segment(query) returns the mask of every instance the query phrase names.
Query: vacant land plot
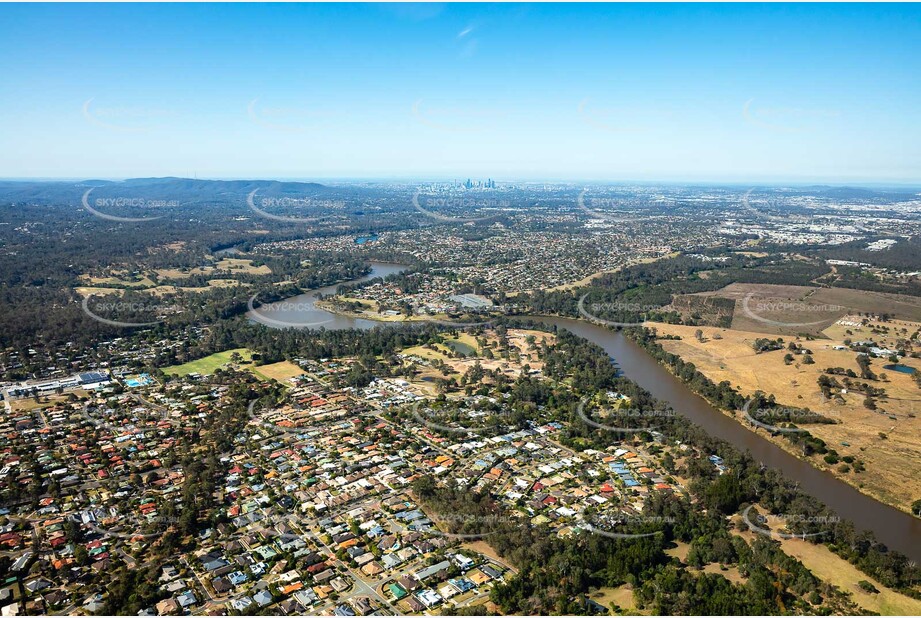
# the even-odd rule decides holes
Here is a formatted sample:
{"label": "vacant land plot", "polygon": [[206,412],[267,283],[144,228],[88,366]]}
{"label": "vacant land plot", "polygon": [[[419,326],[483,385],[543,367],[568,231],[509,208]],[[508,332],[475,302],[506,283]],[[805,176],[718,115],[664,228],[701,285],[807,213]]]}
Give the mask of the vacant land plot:
{"label": "vacant land plot", "polygon": [[80,295],[84,297],[90,296],[113,295],[119,296],[123,294],[124,290],[117,288],[109,288],[87,287],[81,286],[74,289]]}
{"label": "vacant land plot", "polygon": [[699,296],[715,296],[735,300],[732,328],[736,330],[783,335],[808,334],[818,336],[827,328],[844,315],[861,313],[874,314],[888,313],[898,319],[921,321],[921,299],[903,295],[837,288],[785,285],[733,283],[717,291],[700,293]]}
{"label": "vacant land plot", "polygon": [[182,279],[200,275],[209,275],[219,271],[228,271],[234,274],[239,273],[243,274],[266,275],[271,274],[271,269],[265,265],[255,266],[252,259],[236,258],[223,258],[218,262],[190,268],[162,268],[154,271],[160,279]]}
{"label": "vacant land plot", "polygon": [[112,286],[129,288],[130,287],[143,288],[155,285],[153,281],[146,276],[140,275],[129,275],[128,273],[114,272],[111,276],[103,277],[96,277],[84,274],[79,278],[93,286]]}
{"label": "vacant land plot", "polygon": [[804,286],[733,283],[717,291],[698,294],[700,296],[713,296],[735,300],[735,307],[732,319],[732,328],[737,330],[784,335],[807,334],[817,335],[825,328],[847,312],[845,308],[832,303],[824,303],[813,298],[819,288]]}
{"label": "vacant land plot", "polygon": [[176,268],[168,268],[158,269],[154,271],[160,279],[183,279],[195,275],[208,275],[214,271],[214,266],[201,266],[203,267],[184,268],[180,269]]}
{"label": "vacant land plot", "polygon": [[239,362],[232,359],[235,353],[239,355],[241,359],[238,364],[242,365],[251,363],[252,353],[246,348],[237,348],[213,354],[209,356],[190,362],[166,368],[162,371],[168,375],[177,374],[175,375],[183,376],[195,373],[206,375],[214,373],[218,368],[235,365]]}
{"label": "vacant land plot", "polygon": [[503,566],[514,574],[518,574],[518,569],[508,563],[508,561],[499,556],[495,549],[485,541],[481,540],[462,543],[461,548],[466,548],[483,555]]}
{"label": "vacant land plot", "polygon": [[624,584],[616,587],[604,587],[590,593],[589,596],[592,600],[609,610],[612,604],[629,615],[649,615],[649,611],[640,610],[636,606],[633,594],[633,587],[629,584]]}
{"label": "vacant land plot", "polygon": [[247,274],[262,275],[267,275],[272,273],[271,269],[266,265],[253,266],[253,260],[240,258],[224,258],[215,265],[216,270],[225,270]]}
{"label": "vacant land plot", "polygon": [[898,319],[912,321],[921,321],[921,298],[896,294],[838,288],[821,288],[813,296],[814,301],[821,304],[838,305],[847,307],[852,313],[861,313],[876,314],[887,313]]}
{"label": "vacant land plot", "polygon": [[742,583],[746,580],[740,573],[737,566],[734,565],[726,566],[716,563],[709,563],[699,572],[719,575],[736,584]]}
{"label": "vacant land plot", "polygon": [[[755,339],[764,337],[763,333],[705,327],[700,327],[704,337],[699,342],[695,336],[697,327],[647,323],[661,333],[681,336],[681,340],[660,340],[661,345],[668,351],[693,364],[715,383],[727,381],[746,397],[759,390],[774,395],[779,405],[811,409],[835,420],[838,424],[811,424],[806,427],[810,433],[824,440],[842,456],[853,455],[867,466],[863,473],[838,471],[839,465],[828,465],[817,455],[808,460],[816,466],[827,469],[876,498],[907,511],[911,502],[921,498],[921,485],[905,481],[921,477],[921,454],[917,447],[921,439],[921,392],[911,376],[884,369],[889,360],[879,358],[871,360],[871,370],[878,375],[886,374],[887,381],[870,381],[871,386],[885,389],[888,397],[878,399],[876,412],[864,407],[864,396],[859,393],[844,393],[844,404],[823,400],[817,381],[825,369],[839,367],[860,373],[855,351],[834,349],[844,341],[829,339],[797,342],[812,351],[815,364],[802,364],[802,356],[796,356],[789,366],[784,360],[785,350],[757,354],[751,346]],[[921,369],[921,361],[908,357],[902,363]],[[775,438],[776,443],[792,451],[793,447],[787,439]],[[898,327],[914,333],[918,325],[906,325]],[[880,344],[888,340],[876,337]]]}
{"label": "vacant land plot", "polygon": [[71,394],[78,398],[85,398],[90,395],[86,390],[80,389],[75,389],[66,394],[41,396],[38,401],[30,397],[15,399],[10,402],[11,411],[15,413],[30,411],[47,408],[62,403],[66,403],[69,399]]}
{"label": "vacant land plot", "polygon": [[251,370],[256,375],[269,379],[274,379],[280,382],[285,382],[289,379],[298,376],[305,375],[306,372],[296,365],[288,361],[284,361],[276,363],[252,367]]}
{"label": "vacant land plot", "polygon": [[666,555],[676,558],[681,562],[685,562],[690,549],[690,545],[691,544],[679,541],[675,541],[676,547],[666,549],[665,551]]}

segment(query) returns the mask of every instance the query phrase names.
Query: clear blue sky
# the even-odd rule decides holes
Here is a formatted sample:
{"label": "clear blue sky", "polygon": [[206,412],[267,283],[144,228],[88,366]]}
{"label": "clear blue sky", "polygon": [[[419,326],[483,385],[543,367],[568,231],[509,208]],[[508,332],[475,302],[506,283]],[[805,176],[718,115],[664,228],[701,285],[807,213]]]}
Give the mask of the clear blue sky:
{"label": "clear blue sky", "polygon": [[318,178],[450,178],[741,181],[921,181],[921,5],[549,5],[108,5],[0,5],[3,43],[0,47],[0,177],[99,177],[160,176]]}

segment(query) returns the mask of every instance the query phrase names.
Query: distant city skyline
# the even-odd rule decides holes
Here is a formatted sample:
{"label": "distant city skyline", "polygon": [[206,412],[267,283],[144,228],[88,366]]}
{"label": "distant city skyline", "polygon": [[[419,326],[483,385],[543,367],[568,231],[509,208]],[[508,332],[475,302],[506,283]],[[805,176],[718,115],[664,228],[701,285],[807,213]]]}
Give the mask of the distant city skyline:
{"label": "distant city skyline", "polygon": [[89,179],[158,176],[319,180],[436,181],[492,178],[498,182],[591,182],[921,184],[921,7],[916,5],[656,4],[628,5],[110,5],[2,5],[6,39],[0,58],[5,69],[0,98],[0,177]]}

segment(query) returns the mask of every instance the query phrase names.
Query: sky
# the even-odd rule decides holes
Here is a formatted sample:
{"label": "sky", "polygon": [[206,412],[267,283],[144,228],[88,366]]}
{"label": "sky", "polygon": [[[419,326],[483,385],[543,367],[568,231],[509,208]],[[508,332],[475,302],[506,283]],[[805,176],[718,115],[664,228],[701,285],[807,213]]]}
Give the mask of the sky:
{"label": "sky", "polygon": [[382,5],[378,4],[4,5],[0,5],[0,178],[111,178],[173,176],[206,178],[413,179],[493,178],[501,181],[856,182],[921,182],[921,5],[807,4],[474,4]]}

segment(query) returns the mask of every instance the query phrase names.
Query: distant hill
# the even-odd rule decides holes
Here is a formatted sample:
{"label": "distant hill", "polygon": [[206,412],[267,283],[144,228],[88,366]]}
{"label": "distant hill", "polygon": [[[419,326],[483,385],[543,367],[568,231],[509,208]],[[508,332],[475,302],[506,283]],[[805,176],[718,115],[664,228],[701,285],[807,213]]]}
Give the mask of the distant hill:
{"label": "distant hill", "polygon": [[262,196],[282,197],[289,196],[315,197],[330,193],[349,192],[347,188],[334,188],[318,183],[263,180],[205,180],[171,177],[159,178],[134,178],[121,181],[92,180],[77,181],[0,181],[0,201],[63,201],[72,202],[80,200],[86,189],[94,189],[98,194],[123,197],[141,197],[152,200],[176,200],[182,202],[203,202],[234,197],[243,198],[257,188]]}
{"label": "distant hill", "polygon": [[917,191],[909,188],[874,188],[839,186],[812,186],[799,189],[797,193],[804,195],[819,195],[830,199],[847,200],[859,200],[864,199],[869,200],[879,198],[890,200],[907,200],[917,197]]}

